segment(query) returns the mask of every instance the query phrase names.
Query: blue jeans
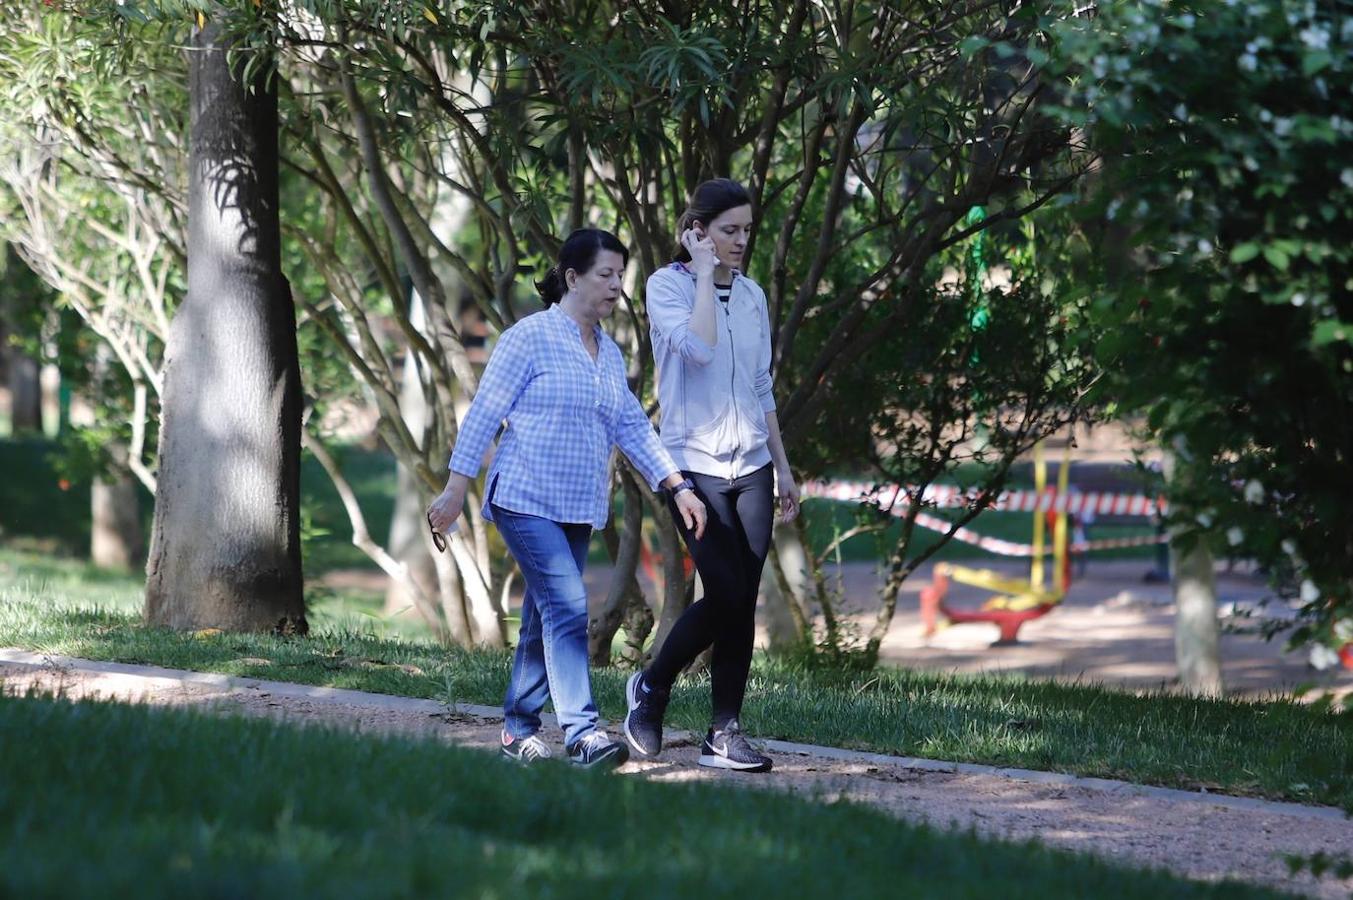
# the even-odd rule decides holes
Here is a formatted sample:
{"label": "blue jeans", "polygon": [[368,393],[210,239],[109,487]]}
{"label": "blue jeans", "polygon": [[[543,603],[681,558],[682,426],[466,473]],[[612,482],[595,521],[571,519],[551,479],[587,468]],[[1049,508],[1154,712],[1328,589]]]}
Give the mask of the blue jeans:
{"label": "blue jeans", "polygon": [[522,572],[526,586],[519,637],[504,706],[506,732],[514,738],[526,738],[541,729],[540,713],[547,698],[551,699],[568,747],[596,728],[598,713],[591,694],[587,638],[587,597],[582,578],[591,532],[591,525],[558,523],[544,518],[516,513],[494,505],[493,512],[499,531]]}

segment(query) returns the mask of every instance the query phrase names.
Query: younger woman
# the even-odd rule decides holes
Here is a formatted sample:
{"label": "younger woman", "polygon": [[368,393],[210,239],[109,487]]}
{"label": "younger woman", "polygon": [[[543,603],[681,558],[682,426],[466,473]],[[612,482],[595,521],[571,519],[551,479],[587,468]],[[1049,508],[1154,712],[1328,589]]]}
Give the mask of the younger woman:
{"label": "younger woman", "polygon": [[708,508],[709,519],[703,535],[686,533],[685,538],[704,587],[704,597],[682,614],[648,669],[631,677],[627,686],[628,713],[623,727],[629,743],[641,756],[656,756],[661,750],[663,716],[672,684],[679,673],[711,644],[712,720],[699,757],[700,765],[746,771],[769,771],[772,759],[754,749],[743,735],[739,722],[753,650],[755,608],[762,569],[769,549],[777,481],[783,522],[798,514],[799,493],[783,448],[772,390],[770,325],[764,291],[740,270],[753,223],[750,197],[742,186],[725,178],[699,184],[677,226],[681,245],[672,264],[654,273],[647,282],[646,302],[658,375],[662,441]]}

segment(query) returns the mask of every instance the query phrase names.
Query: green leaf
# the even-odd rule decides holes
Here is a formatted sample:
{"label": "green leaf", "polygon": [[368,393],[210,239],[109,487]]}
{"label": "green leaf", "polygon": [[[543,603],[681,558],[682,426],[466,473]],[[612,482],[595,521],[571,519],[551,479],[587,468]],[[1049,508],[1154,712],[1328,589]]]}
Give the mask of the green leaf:
{"label": "green leaf", "polygon": [[1247,242],[1236,246],[1231,252],[1229,258],[1231,263],[1238,264],[1242,264],[1250,261],[1257,257],[1260,252],[1260,248],[1258,244],[1253,242]]}
{"label": "green leaf", "polygon": [[1326,320],[1318,323],[1312,333],[1312,346],[1321,347],[1335,342],[1348,341],[1353,337],[1353,324],[1337,320]]}
{"label": "green leaf", "polygon": [[1302,65],[1303,74],[1308,78],[1332,64],[1333,58],[1329,52],[1324,50],[1314,50],[1304,54]]}
{"label": "green leaf", "polygon": [[961,54],[966,58],[970,58],[987,47],[990,43],[989,39],[983,36],[977,35],[972,35],[965,38],[960,42],[959,49]]}
{"label": "green leaf", "polygon": [[1289,256],[1279,247],[1270,244],[1263,249],[1263,254],[1266,260],[1275,268],[1281,271],[1287,271],[1289,264]]}

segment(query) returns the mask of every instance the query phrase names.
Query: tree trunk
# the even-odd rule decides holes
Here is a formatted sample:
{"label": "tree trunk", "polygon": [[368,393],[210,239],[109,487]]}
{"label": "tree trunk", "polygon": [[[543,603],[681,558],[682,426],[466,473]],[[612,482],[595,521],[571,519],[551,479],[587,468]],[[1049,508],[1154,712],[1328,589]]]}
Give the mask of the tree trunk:
{"label": "tree trunk", "polygon": [[662,604],[659,615],[656,635],[649,655],[657,654],[679,617],[693,602],[694,582],[686,578],[684,570],[684,559],[680,536],[670,514],[659,501],[654,500],[650,505],[659,537],[659,550],[662,560]]}
{"label": "tree trunk", "polygon": [[42,431],[40,368],[38,363],[12,346],[9,350],[9,389],[11,400],[11,426],[13,434]]}
{"label": "tree trunk", "polygon": [[1219,626],[1217,614],[1214,568],[1212,555],[1205,541],[1198,539],[1188,548],[1171,543],[1171,554],[1174,573],[1173,590],[1176,611],[1175,648],[1180,684],[1188,693],[1204,696],[1219,696],[1223,690],[1219,654]]}
{"label": "tree trunk", "polygon": [[[430,595],[435,595],[438,589],[437,571],[423,534],[427,526],[425,515],[426,508],[418,478],[406,467],[396,462],[396,495],[389,538],[390,553],[398,561],[405,564],[411,577]],[[428,415],[427,403],[419,373],[416,353],[410,347],[405,354],[399,400],[400,411],[410,432],[424,440]],[[391,580],[386,592],[385,611],[388,616],[414,608],[414,599],[407,588],[397,580]],[[414,326],[421,331],[424,325],[421,296],[411,291],[409,295],[411,309],[410,318]]]}
{"label": "tree trunk", "polygon": [[763,573],[761,588],[765,601],[766,621],[769,650],[773,653],[791,652],[812,646],[812,618],[805,613],[806,603],[804,599],[809,595],[809,559],[797,527],[777,522],[774,527],[771,552]]}
{"label": "tree trunk", "polygon": [[[306,633],[299,537],[299,486],[301,399],[294,305],[281,269],[278,197],[277,101],[270,63],[256,66],[249,90],[236,79],[215,23],[194,32],[190,64],[190,131],[188,292],[172,323],[166,349],[160,469],[146,591],[146,621],[178,629],[269,630]],[[235,71],[242,71],[249,54],[244,50],[232,60]]]}
{"label": "tree trunk", "polygon": [[23,353],[9,338],[22,333],[19,310],[20,305],[33,302],[32,298],[22,296],[27,284],[37,279],[23,276],[28,272],[13,245],[6,243],[4,247],[4,259],[0,261],[0,273],[5,279],[5,285],[0,290],[0,369],[4,374],[10,397],[10,417],[12,434],[28,431],[40,431],[42,426],[40,372],[38,363]]}
{"label": "tree trunk", "polygon": [[[642,499],[639,488],[621,468],[618,475],[624,495],[623,533],[618,533],[613,520],[603,529],[603,539],[614,568],[607,594],[590,617],[588,625],[589,657],[593,666],[608,666],[611,661],[611,647],[614,636],[627,617],[637,624],[643,620],[635,606],[648,610],[635,575],[641,551]],[[651,630],[652,617],[650,612],[648,618]]]}
{"label": "tree trunk", "polygon": [[[389,538],[390,555],[407,567],[410,575],[428,595],[435,596],[439,590],[435,564],[427,549],[423,533],[426,528],[425,511],[418,479],[404,466],[396,463],[396,494]],[[392,579],[387,587],[384,610],[386,615],[402,615],[415,612],[414,599],[404,585]]]}
{"label": "tree trunk", "polygon": [[91,560],[96,567],[117,570],[130,570],[140,561],[144,550],[144,536],[141,522],[138,489],[138,482],[128,474],[122,473],[106,478],[95,478],[91,492],[92,525],[91,530]]}
{"label": "tree trunk", "polygon": [[[1171,538],[1168,556],[1172,573],[1172,588],[1176,611],[1175,638],[1176,660],[1180,684],[1188,693],[1205,696],[1217,696],[1223,691],[1219,656],[1219,625],[1217,617],[1214,565],[1211,552],[1202,536],[1197,536],[1189,543]],[[1162,455],[1162,471],[1167,483],[1174,480],[1179,463],[1174,453],[1167,450]]]}

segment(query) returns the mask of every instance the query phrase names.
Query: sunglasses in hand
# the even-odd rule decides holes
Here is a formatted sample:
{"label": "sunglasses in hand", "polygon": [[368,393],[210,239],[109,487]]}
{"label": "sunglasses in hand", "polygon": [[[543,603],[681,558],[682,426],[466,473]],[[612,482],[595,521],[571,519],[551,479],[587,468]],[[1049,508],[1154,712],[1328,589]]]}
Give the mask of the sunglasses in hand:
{"label": "sunglasses in hand", "polygon": [[[429,512],[425,515],[432,537],[433,542],[439,553],[445,552],[447,545],[447,536],[441,533],[434,527]],[[455,533],[458,529],[458,525],[453,522],[447,534]]]}

